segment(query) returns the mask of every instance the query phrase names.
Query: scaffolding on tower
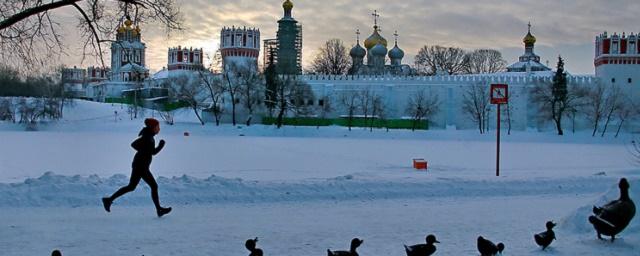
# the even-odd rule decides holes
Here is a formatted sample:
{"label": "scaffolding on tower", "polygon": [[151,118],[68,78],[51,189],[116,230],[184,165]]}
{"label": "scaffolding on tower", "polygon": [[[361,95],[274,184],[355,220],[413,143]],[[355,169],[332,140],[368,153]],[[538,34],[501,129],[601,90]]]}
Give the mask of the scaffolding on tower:
{"label": "scaffolding on tower", "polygon": [[296,27],[297,30],[295,42],[296,58],[296,64],[297,74],[302,74],[302,50],[303,42],[302,25],[299,23]]}
{"label": "scaffolding on tower", "polygon": [[263,53],[263,67],[266,71],[267,66],[268,68],[270,64],[277,65],[278,41],[277,39],[267,39],[263,41],[264,48]]}

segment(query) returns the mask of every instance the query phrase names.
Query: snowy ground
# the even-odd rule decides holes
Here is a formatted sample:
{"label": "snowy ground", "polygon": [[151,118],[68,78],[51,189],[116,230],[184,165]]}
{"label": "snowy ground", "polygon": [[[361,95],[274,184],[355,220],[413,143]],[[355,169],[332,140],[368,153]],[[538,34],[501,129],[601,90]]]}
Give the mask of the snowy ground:
{"label": "snowy ground", "polygon": [[[618,197],[616,181],[623,176],[631,180],[631,198],[640,198],[640,171],[628,154],[628,143],[633,136],[626,134],[619,138],[591,138],[586,132],[562,137],[546,133],[516,132],[509,136],[503,135],[501,177],[495,177],[495,134],[480,135],[475,131],[365,131],[358,128],[351,132],[339,127],[308,128],[290,127],[280,130],[263,126],[241,127],[202,127],[194,123],[189,112],[180,113],[176,126],[163,126],[159,137],[167,140],[167,146],[154,160],[151,168],[159,181],[162,204],[173,206],[174,212],[162,219],[156,219],[145,184],[115,203],[109,215],[102,210],[99,199],[127,183],[133,152],[129,145],[140,127],[141,120],[116,120],[113,111],[126,112],[117,105],[80,102],[59,123],[40,126],[39,132],[24,132],[20,126],[0,123],[0,250],[3,255],[47,255],[54,248],[59,248],[67,255],[245,255],[244,240],[258,236],[266,255],[326,255],[326,248],[347,249],[350,239],[357,236],[365,240],[359,255],[404,255],[402,245],[422,242],[426,233],[435,233],[440,242],[437,255],[476,255],[475,238],[480,235],[506,244],[505,255],[640,255],[640,225],[637,217],[614,244],[598,241],[587,219],[591,206]],[[538,250],[533,241],[533,233],[542,231],[546,220],[559,221],[558,239],[546,253]],[[430,169],[427,173],[411,170],[411,158],[427,158]]]}

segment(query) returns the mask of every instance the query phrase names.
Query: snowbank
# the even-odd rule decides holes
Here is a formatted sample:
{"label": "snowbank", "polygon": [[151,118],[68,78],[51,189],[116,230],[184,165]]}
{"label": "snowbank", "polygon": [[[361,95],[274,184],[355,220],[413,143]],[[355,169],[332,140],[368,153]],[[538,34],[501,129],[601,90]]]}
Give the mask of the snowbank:
{"label": "snowbank", "polygon": [[[171,178],[161,177],[157,179],[159,184],[162,201],[172,205],[189,205],[229,203],[252,203],[330,201],[363,201],[389,199],[483,198],[509,196],[548,196],[597,193],[607,188],[616,178],[597,176],[578,178],[539,179],[519,180],[514,179],[504,180],[481,180],[447,179],[443,178],[416,180],[402,179],[374,178],[363,175],[354,174],[334,178],[297,181],[246,181],[238,178],[232,179],[220,177],[213,175],[205,179],[200,179],[185,175]],[[96,175],[85,177],[56,175],[50,171],[38,178],[30,178],[21,183],[0,183],[0,207],[75,207],[100,205],[99,198],[109,195],[128,182],[128,177],[123,175],[115,175],[108,178],[102,178]],[[150,204],[149,189],[142,181],[136,191],[120,199],[117,204],[130,205],[139,205]]]}
{"label": "snowbank", "polygon": [[[562,221],[561,226],[564,229],[573,233],[593,233],[595,237],[595,232],[593,227],[587,220],[589,216],[593,214],[592,211],[593,206],[601,206],[613,200],[617,200],[619,198],[620,194],[617,181],[613,181],[610,185],[608,191],[596,200],[592,204],[583,206],[570,214]],[[640,179],[636,178],[628,179],[630,186],[629,193],[637,208],[640,207]],[[636,216],[625,230],[620,234],[633,234],[640,235],[640,217]]]}

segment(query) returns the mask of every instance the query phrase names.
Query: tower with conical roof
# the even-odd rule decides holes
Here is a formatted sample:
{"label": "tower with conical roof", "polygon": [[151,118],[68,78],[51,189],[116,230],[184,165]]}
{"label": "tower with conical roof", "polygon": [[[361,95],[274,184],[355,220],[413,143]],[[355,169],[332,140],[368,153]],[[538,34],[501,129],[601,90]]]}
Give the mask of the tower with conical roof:
{"label": "tower with conical roof", "polygon": [[284,17],[278,21],[279,27],[278,25],[277,40],[278,44],[277,57],[277,64],[276,69],[278,74],[287,74],[291,75],[296,74],[302,74],[302,68],[301,61],[302,55],[302,28],[292,16],[293,3],[289,0],[286,0],[282,6],[284,10]]}

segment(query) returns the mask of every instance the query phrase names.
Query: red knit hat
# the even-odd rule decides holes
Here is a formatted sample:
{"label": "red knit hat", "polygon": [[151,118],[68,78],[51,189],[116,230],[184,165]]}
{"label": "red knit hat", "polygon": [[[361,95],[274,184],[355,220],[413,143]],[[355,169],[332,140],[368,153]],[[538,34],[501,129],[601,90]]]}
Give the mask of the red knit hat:
{"label": "red knit hat", "polygon": [[159,121],[153,118],[146,118],[144,121],[145,126],[151,128],[156,127],[154,126],[159,126]]}

